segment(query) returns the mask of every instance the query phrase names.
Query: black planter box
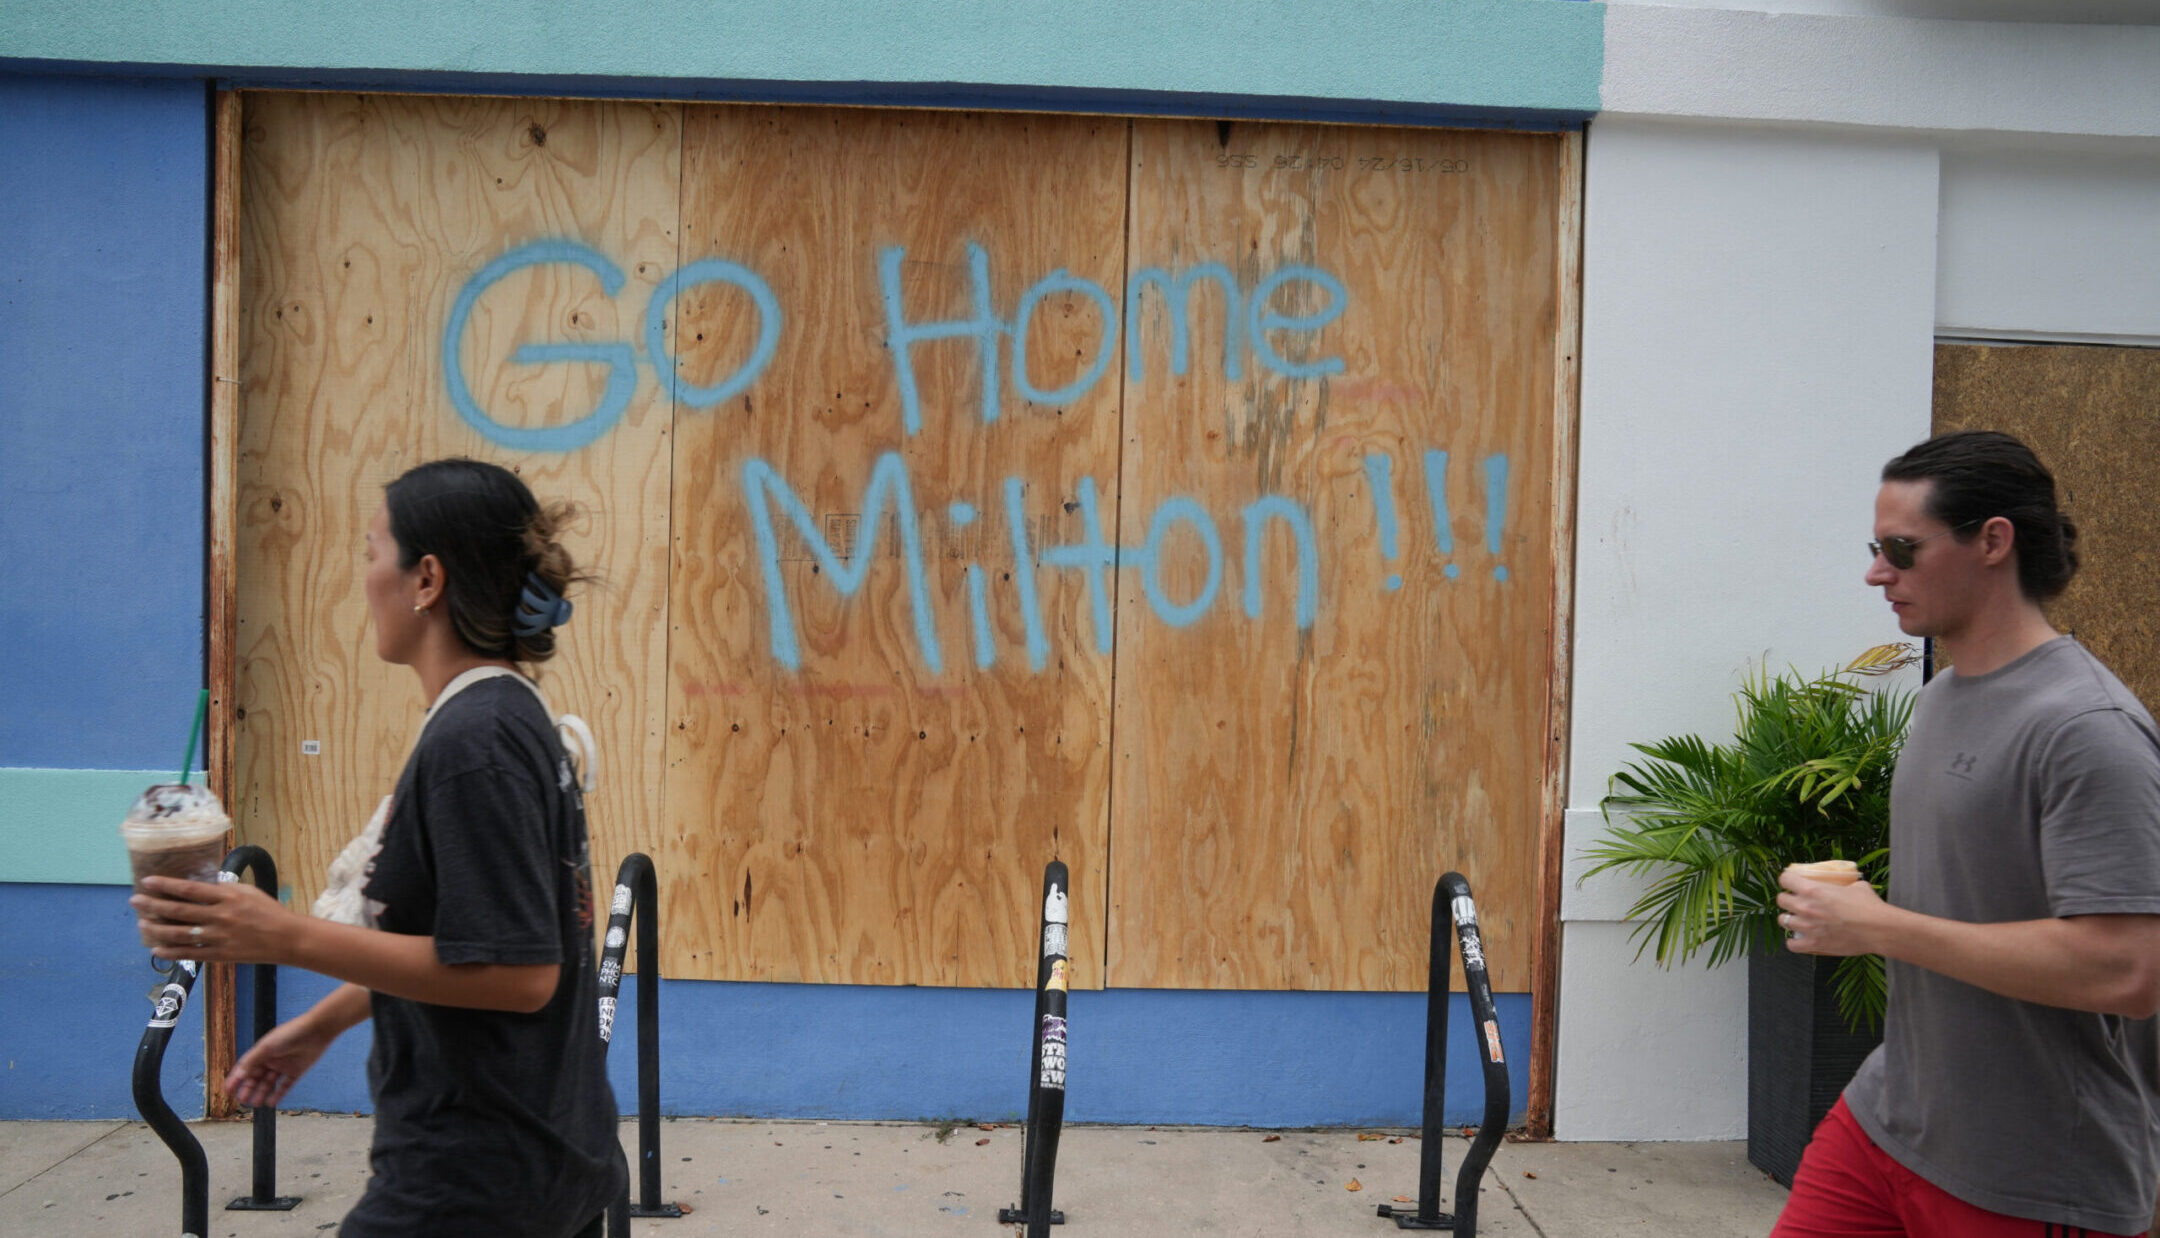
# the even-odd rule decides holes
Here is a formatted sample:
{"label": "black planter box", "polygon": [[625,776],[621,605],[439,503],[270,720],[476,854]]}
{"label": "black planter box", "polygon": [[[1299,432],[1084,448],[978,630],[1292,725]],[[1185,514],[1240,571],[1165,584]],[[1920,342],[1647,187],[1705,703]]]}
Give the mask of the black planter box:
{"label": "black planter box", "polygon": [[1879,1031],[1854,1031],[1840,1017],[1830,979],[1838,959],[1794,953],[1781,948],[1749,956],[1748,1067],[1748,1160],[1788,1188],[1803,1152],[1815,1129],[1881,1037]]}

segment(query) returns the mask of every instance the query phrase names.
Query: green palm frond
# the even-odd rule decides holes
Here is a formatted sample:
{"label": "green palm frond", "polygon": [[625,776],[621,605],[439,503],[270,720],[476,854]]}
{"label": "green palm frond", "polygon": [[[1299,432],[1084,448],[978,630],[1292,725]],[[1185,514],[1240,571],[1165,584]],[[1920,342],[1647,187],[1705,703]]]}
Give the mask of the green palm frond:
{"label": "green palm frond", "polygon": [[[1864,652],[1844,667],[1815,677],[1754,671],[1734,694],[1738,715],[1733,740],[1719,745],[1690,734],[1630,746],[1643,757],[1617,772],[1601,805],[1609,830],[1583,853],[1592,864],[1582,879],[1616,868],[1650,880],[1628,914],[1638,948],[1667,967],[1706,951],[1713,966],[1756,950],[1779,948],[1782,935],[1776,924],[1777,877],[1787,863],[1832,858],[1854,859],[1869,880],[1887,888],[1889,783],[1911,714],[1911,693],[1862,687],[1851,678],[1880,676],[1918,660],[1909,645],[1883,645]],[[1870,956],[1842,961],[1832,976],[1841,1012],[1853,1026],[1879,1025],[1885,999],[1881,959]]]}
{"label": "green palm frond", "polygon": [[1873,1031],[1881,1027],[1887,1004],[1887,982],[1883,958],[1879,955],[1861,955],[1840,959],[1832,973],[1831,985],[1840,1012],[1849,1026]]}

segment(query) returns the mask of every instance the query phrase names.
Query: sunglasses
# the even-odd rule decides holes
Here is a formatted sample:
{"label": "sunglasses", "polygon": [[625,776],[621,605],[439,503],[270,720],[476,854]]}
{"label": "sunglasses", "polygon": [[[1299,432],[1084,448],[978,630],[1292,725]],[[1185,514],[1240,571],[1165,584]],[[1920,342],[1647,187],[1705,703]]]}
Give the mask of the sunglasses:
{"label": "sunglasses", "polygon": [[1914,565],[1917,549],[1925,543],[1983,522],[1988,517],[1981,517],[1918,539],[1892,537],[1866,543],[1872,555],[1881,557],[1897,570],[1908,570]]}

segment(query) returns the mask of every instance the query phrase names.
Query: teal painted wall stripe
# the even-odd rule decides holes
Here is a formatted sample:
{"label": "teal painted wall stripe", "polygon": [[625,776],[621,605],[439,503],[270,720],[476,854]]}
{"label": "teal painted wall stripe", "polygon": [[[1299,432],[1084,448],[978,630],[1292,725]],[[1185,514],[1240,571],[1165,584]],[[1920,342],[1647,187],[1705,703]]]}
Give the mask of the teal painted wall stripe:
{"label": "teal painted wall stripe", "polygon": [[145,786],[174,780],[174,768],[161,771],[0,768],[0,883],[131,884],[131,870],[117,829],[124,814]]}
{"label": "teal painted wall stripe", "polygon": [[1604,5],[1571,0],[1367,0],[1315,5],[1308,0],[1215,0],[1207,4],[1164,4],[1157,0],[1105,0],[1085,5],[1013,5],[1004,0],[654,0],[628,15],[616,0],[578,0],[534,5],[525,0],[400,0],[342,5],[297,5],[285,0],[230,0],[214,6],[174,5],[167,0],[10,0],[0,58],[115,66],[190,66],[243,77],[304,77],[307,71],[553,76],[680,81],[966,84],[1072,90],[1382,101],[1492,109],[1592,113],[1598,109],[1604,50]]}

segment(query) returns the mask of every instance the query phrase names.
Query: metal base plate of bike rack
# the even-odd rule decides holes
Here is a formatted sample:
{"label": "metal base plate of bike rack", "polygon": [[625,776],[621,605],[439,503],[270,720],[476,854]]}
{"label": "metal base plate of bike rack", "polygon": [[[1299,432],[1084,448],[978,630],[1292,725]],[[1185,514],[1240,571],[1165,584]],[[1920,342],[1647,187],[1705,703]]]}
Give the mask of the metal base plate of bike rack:
{"label": "metal base plate of bike rack", "polygon": [[251,1196],[243,1196],[232,1200],[226,1206],[227,1211],[290,1211],[297,1207],[302,1197],[288,1196],[277,1196],[266,1199],[258,1199]]}
{"label": "metal base plate of bike rack", "polygon": [[638,1203],[633,1203],[629,1210],[629,1215],[634,1218],[680,1218],[685,1214],[679,1204],[669,1203],[650,1208]]}
{"label": "metal base plate of bike rack", "polygon": [[1400,1229],[1455,1231],[1457,1219],[1450,1213],[1441,1213],[1431,1219],[1421,1219],[1414,1207],[1400,1208],[1390,1204],[1380,1204],[1376,1210],[1378,1216],[1393,1219]]}
{"label": "metal base plate of bike rack", "polygon": [[[998,1224],[1025,1224],[1030,1218],[1027,1212],[1015,1207],[1002,1207],[998,1212]],[[1062,1211],[1053,1209],[1050,1214],[1049,1223],[1055,1225],[1065,1224],[1065,1217]]]}

